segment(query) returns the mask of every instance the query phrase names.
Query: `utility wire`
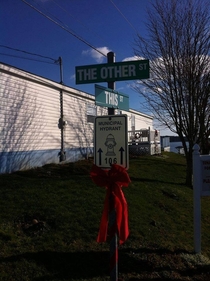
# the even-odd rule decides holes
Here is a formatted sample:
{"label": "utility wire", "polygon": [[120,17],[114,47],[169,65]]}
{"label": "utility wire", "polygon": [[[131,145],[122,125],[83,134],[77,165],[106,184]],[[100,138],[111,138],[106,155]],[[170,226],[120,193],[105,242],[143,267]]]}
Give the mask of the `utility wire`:
{"label": "utility wire", "polygon": [[54,63],[41,60],[40,60],[29,58],[24,57],[20,56],[13,55],[2,53],[0,53],[0,55],[2,55],[12,57],[24,59],[29,60],[40,62],[51,64],[55,64]]}
{"label": "utility wire", "polygon": [[68,12],[70,11],[68,11],[54,0],[52,0],[53,3],[57,5],[57,6],[71,17],[82,26],[90,32],[92,33],[99,38],[99,39],[104,41],[105,39],[95,32],[94,32],[79,20],[77,20],[79,19],[75,17],[70,13]]}
{"label": "utility wire", "polygon": [[138,33],[137,29],[136,29],[126,17],[117,6],[112,0],[109,1],[112,3],[112,4],[118,11],[127,22],[132,28],[134,31]]}
{"label": "utility wire", "polygon": [[81,37],[77,35],[77,34],[70,30],[69,29],[69,28],[64,26],[64,24],[61,24],[57,22],[57,21],[53,19],[49,16],[45,14],[41,11],[26,1],[24,0],[22,0],[23,2],[39,13],[46,18],[51,21],[55,24],[57,25],[69,33],[82,42],[89,46],[89,47],[93,49],[102,55],[106,57],[106,54],[105,54],[99,50],[95,47],[93,46]]}
{"label": "utility wire", "polygon": [[40,57],[47,59],[49,59],[55,62],[56,62],[58,61],[50,57],[45,56],[38,54],[33,53],[26,51],[18,49],[3,45],[0,45],[0,47],[16,51],[21,52],[23,53],[32,55]]}

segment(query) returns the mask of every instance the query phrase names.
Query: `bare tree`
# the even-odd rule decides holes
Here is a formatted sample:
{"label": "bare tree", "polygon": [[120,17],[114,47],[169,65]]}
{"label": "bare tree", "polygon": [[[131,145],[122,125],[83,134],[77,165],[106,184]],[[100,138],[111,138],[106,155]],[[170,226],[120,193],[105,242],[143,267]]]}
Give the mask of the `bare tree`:
{"label": "bare tree", "polygon": [[[148,35],[147,39],[137,35],[135,54],[139,57],[143,57],[150,60],[150,64],[151,76],[149,80],[138,81],[133,88],[145,98],[147,107],[158,121],[173,132],[177,133],[182,143],[185,152],[187,165],[186,184],[192,185],[192,153],[194,143],[200,143],[203,152],[206,152],[206,144],[210,134],[210,29],[210,2],[203,0],[157,0],[151,3],[151,7],[147,10],[148,16],[148,21],[147,25]],[[190,145],[187,148],[186,139]]]}

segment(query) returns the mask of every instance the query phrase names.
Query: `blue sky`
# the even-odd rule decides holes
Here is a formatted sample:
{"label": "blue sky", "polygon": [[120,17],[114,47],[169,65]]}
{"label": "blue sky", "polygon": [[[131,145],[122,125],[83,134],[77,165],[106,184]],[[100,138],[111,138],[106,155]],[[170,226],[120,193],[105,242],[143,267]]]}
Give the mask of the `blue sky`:
{"label": "blue sky", "polygon": [[[88,84],[76,85],[75,80],[75,67],[79,66],[106,63],[106,57],[101,55],[95,51],[86,44],[71,34],[71,32],[102,52],[106,55],[108,51],[113,51],[116,56],[115,62],[120,62],[128,58],[132,58],[134,55],[135,40],[137,32],[142,35],[146,34],[145,22],[147,21],[146,8],[152,0],[58,0],[1,0],[0,7],[0,22],[1,28],[0,45],[2,45],[56,59],[62,56],[63,64],[63,75],[64,84],[92,94],[96,93],[94,84]],[[53,62],[53,60],[28,55],[24,53],[0,47],[0,61],[9,64],[55,81],[60,82],[60,77],[59,66]],[[143,101],[137,93],[130,89],[129,85],[135,81],[126,81],[124,82],[116,82],[115,89],[123,93],[129,95],[130,108],[147,113],[142,105]],[[70,31],[68,32],[48,19],[28,5],[25,2],[33,6],[46,15]],[[46,61],[51,63],[45,63],[23,59],[22,57]],[[101,86],[107,87],[107,83],[100,83]],[[21,58],[17,58],[13,56],[20,56]]]}

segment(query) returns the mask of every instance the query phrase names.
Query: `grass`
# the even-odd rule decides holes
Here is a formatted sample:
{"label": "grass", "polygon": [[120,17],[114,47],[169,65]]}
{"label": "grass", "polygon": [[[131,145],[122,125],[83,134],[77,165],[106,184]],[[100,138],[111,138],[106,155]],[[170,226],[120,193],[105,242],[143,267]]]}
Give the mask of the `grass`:
{"label": "grass", "polygon": [[[47,165],[43,167],[15,173],[8,175],[0,175],[0,280],[16,281],[69,280],[75,281],[99,280],[109,280],[109,243],[97,243],[96,241],[105,195],[105,189],[97,186],[90,180],[90,172],[92,165],[92,160],[60,165]],[[210,280],[210,219],[209,197],[202,198],[202,254],[193,254],[193,190],[184,184],[186,164],[184,156],[173,153],[164,153],[160,156],[151,156],[139,157],[130,159],[130,167],[128,172],[131,179],[131,183],[128,188],[123,188],[129,210],[129,224],[130,234],[128,240],[119,247],[119,279],[124,280]]]}

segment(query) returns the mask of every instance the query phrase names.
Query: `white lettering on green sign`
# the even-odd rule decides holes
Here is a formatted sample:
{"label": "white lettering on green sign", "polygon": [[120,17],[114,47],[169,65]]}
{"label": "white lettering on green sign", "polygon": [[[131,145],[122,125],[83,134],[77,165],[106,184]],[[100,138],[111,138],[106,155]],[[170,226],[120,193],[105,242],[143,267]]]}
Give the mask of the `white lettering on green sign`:
{"label": "white lettering on green sign", "polygon": [[[111,79],[124,78],[131,76],[136,76],[136,70],[135,65],[123,65],[121,66],[114,66],[102,67],[100,70],[100,77],[105,80],[107,79]],[[78,77],[78,79],[82,81],[82,80],[86,81],[91,80],[97,80],[97,68],[91,68],[87,69],[77,69]],[[143,70],[144,69],[144,65],[139,64],[139,70]]]}
{"label": "white lettering on green sign", "polygon": [[127,61],[118,63],[106,64],[83,66],[76,67],[76,82],[77,84],[88,83],[105,82],[110,81],[119,81],[128,80],[141,79],[145,79],[149,78],[149,61],[147,60],[141,60],[137,61]]}
{"label": "white lettering on green sign", "polygon": [[118,94],[112,93],[113,92],[104,91],[106,100],[106,104],[117,106],[118,106]]}
{"label": "white lettering on green sign", "polygon": [[85,80],[83,81],[93,80],[97,79],[97,69],[95,68],[90,68],[88,69],[78,69],[77,72],[79,76],[79,80]]}
{"label": "white lettering on green sign", "polygon": [[129,96],[126,95],[115,90],[114,90],[97,85],[95,85],[95,104],[100,106],[104,106],[116,108],[125,110],[129,110]]}
{"label": "white lettering on green sign", "polygon": [[100,73],[100,77],[103,79],[110,79],[125,78],[131,76],[136,76],[136,70],[135,65],[122,65],[118,66],[114,66],[102,67]]}

